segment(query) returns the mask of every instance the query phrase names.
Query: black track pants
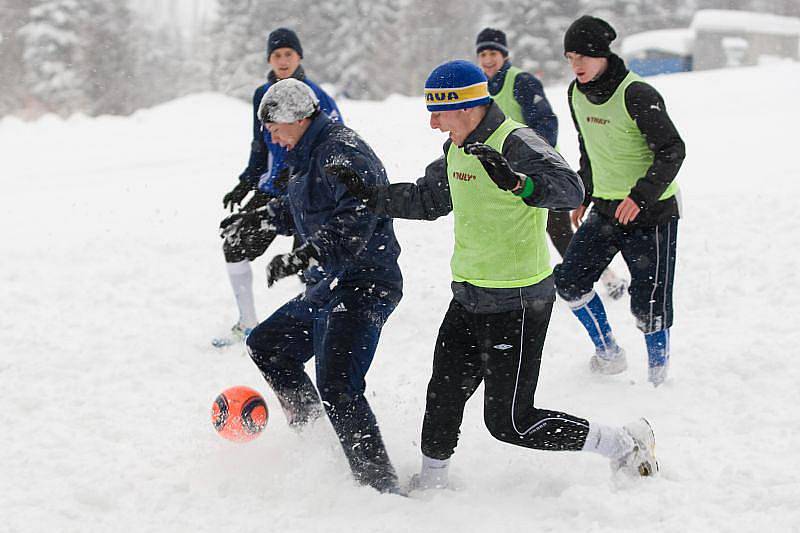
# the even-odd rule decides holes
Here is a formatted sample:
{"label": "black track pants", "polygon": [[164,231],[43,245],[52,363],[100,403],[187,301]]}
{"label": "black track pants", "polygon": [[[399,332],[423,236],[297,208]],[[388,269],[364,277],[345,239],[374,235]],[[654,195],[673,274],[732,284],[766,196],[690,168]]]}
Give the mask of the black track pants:
{"label": "black track pants", "polygon": [[558,294],[568,302],[579,300],[593,290],[594,284],[617,253],[621,253],[631,274],[631,282],[629,290],[631,311],[636,319],[637,327],[646,334],[670,328],[673,322],[673,288],[676,260],[678,220],[674,219],[659,225],[627,228],[592,208],[583,224],[579,227],[560,265],[555,268],[554,277]]}
{"label": "black track pants", "polygon": [[422,432],[422,453],[434,459],[446,459],[452,455],[456,446],[466,403],[483,379],[485,383],[484,414],[485,424],[494,437],[508,443],[531,448],[550,450],[581,450],[590,426],[586,420],[567,414],[533,407],[543,346],[553,303],[543,303],[537,306],[496,314],[473,314],[453,299],[440,328],[434,355],[433,372],[428,388],[427,401]]}

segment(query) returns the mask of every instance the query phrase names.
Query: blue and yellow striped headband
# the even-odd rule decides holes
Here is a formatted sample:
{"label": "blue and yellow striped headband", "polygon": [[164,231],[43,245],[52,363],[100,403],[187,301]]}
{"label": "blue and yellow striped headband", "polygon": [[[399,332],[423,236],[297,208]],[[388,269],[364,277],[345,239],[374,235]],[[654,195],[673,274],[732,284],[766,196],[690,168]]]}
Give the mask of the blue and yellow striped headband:
{"label": "blue and yellow striped headband", "polygon": [[426,104],[429,111],[443,111],[457,109],[463,109],[489,103],[488,82],[481,82],[476,84],[464,87],[442,88],[425,88],[425,95]]}
{"label": "blue and yellow striped headband", "polygon": [[457,60],[444,63],[433,70],[426,81],[424,93],[427,109],[432,112],[464,109],[489,104],[491,100],[489,95],[487,78],[477,66],[467,61]]}

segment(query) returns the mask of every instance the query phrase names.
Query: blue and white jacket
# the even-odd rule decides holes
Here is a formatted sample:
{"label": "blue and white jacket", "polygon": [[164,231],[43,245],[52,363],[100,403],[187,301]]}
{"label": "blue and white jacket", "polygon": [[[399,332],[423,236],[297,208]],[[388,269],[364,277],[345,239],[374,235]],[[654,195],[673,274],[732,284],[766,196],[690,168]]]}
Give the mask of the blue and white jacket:
{"label": "blue and white jacket", "polygon": [[[277,77],[270,71],[267,83],[257,88],[253,96],[253,137],[248,165],[239,177],[239,181],[246,181],[259,190],[271,196],[277,196],[284,193],[280,185],[275,183],[276,178],[285,166],[286,150],[276,143],[273,143],[269,132],[261,123],[258,116],[258,109],[263,96],[272,84],[278,81]],[[319,100],[321,109],[336,122],[343,122],[340,112],[334,100],[318,85],[305,78],[305,74],[302,65],[294,73],[292,77],[302,81],[312,88]]]}
{"label": "blue and white jacket", "polygon": [[379,297],[398,303],[402,294],[402,275],[397,261],[400,253],[400,247],[394,233],[392,219],[385,215],[377,215],[367,208],[362,201],[354,197],[336,177],[325,172],[325,167],[332,164],[349,166],[370,186],[389,186],[384,166],[369,146],[357,133],[321,112],[314,119],[296,146],[287,152],[286,163],[292,171],[284,195],[272,200],[269,204],[278,233],[286,235],[298,235],[303,243],[311,243],[318,252],[320,266],[306,271],[307,288],[305,298],[316,303],[324,302],[334,290],[376,290]]}

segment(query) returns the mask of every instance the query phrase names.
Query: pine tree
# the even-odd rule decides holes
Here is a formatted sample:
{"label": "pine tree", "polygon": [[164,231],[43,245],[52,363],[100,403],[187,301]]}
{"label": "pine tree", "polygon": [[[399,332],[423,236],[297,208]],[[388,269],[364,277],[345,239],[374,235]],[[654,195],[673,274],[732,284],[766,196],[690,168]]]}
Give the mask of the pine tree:
{"label": "pine tree", "polygon": [[181,44],[181,38],[174,27],[153,27],[149,22],[137,17],[132,20],[131,28],[130,51],[131,55],[130,76],[132,87],[131,97],[134,103],[133,108],[148,107],[171,99],[186,93],[181,91],[183,74],[186,64]]}
{"label": "pine tree", "polygon": [[88,98],[85,90],[86,82],[84,74],[78,67],[83,62],[84,38],[80,31],[88,24],[88,13],[82,4],[76,0],[34,0],[29,12],[29,21],[19,32],[24,41],[25,82],[31,97],[46,109],[64,116],[75,110],[86,109]]}
{"label": "pine tree", "polygon": [[493,0],[489,2],[491,11],[487,20],[489,25],[506,32],[511,58],[515,65],[538,76],[546,83],[562,79],[568,75],[568,67],[563,57],[563,35],[568,27],[580,12],[580,0],[551,0],[529,1]]}
{"label": "pine tree", "polygon": [[262,2],[255,0],[218,0],[218,18],[213,30],[215,47],[215,51],[212,58],[211,83],[214,90],[247,99],[251,96],[256,84],[263,81],[266,70],[266,38],[271,28],[268,13],[282,11],[275,1]]}
{"label": "pine tree", "polygon": [[28,2],[24,0],[4,0],[3,5],[0,9],[0,116],[10,113],[19,109],[23,106],[24,97],[27,92],[23,81],[24,71],[23,48],[23,41],[18,35],[19,30],[28,22]]}
{"label": "pine tree", "polygon": [[338,75],[335,79],[336,84],[345,95],[352,98],[382,98],[393,92],[398,92],[395,88],[397,84],[393,81],[394,69],[391,68],[396,50],[399,2],[395,0],[350,0],[341,3],[346,3],[348,16],[341,18],[340,23],[332,35],[333,41],[344,43],[334,51],[336,60],[333,64],[337,65]]}
{"label": "pine tree", "polygon": [[457,9],[451,4],[440,2],[426,2],[422,0],[412,0],[404,10],[401,24],[403,35],[400,44],[395,48],[398,57],[393,63],[407,80],[405,94],[420,95],[426,78],[433,68],[446,61],[456,59],[464,59],[475,60],[475,38],[481,27],[481,21],[484,11],[490,8],[483,1],[465,0],[458,2]]}
{"label": "pine tree", "polygon": [[87,84],[85,90],[89,101],[87,111],[93,115],[105,113],[110,114],[127,114],[135,110],[132,96],[134,91],[131,86],[134,60],[130,43],[132,23],[132,16],[128,8],[126,0],[84,0],[90,22],[82,30],[85,48],[82,57],[81,69]]}

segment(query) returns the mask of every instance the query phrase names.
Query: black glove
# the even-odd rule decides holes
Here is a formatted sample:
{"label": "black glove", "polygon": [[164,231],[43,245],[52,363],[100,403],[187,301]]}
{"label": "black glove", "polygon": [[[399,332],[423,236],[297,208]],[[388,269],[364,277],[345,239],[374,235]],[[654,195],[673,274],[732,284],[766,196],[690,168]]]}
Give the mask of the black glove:
{"label": "black glove", "polygon": [[240,211],[229,216],[222,220],[220,224],[220,237],[226,240],[230,245],[235,245],[239,242],[241,237],[240,232],[243,227],[256,227],[261,230],[271,232],[275,232],[275,225],[271,222],[274,214],[270,208],[269,203],[267,205],[251,211]]}
{"label": "black glove", "polygon": [[463,147],[466,153],[476,156],[487,173],[494,183],[502,190],[511,191],[516,189],[520,186],[521,180],[520,176],[512,170],[510,165],[504,156],[493,148],[483,143],[471,143]]}
{"label": "black glove", "polygon": [[285,191],[288,183],[291,177],[291,172],[289,167],[284,167],[276,176],[273,182],[273,186],[279,191]]}
{"label": "black glove", "polygon": [[349,166],[332,164],[325,166],[325,172],[336,177],[348,190],[353,196],[365,203],[372,199],[375,193],[375,188],[369,185]]}
{"label": "black glove", "polygon": [[253,211],[258,210],[262,208],[270,202],[275,196],[261,191],[256,189],[253,195],[244,206],[241,207],[240,211]]}
{"label": "black glove", "polygon": [[304,270],[317,260],[317,251],[310,243],[306,243],[290,253],[277,255],[272,259],[267,267],[267,279],[268,287],[271,287],[276,281],[295,274]]}
{"label": "black glove", "polygon": [[229,208],[233,212],[234,206],[238,206],[252,189],[251,185],[245,181],[239,181],[239,183],[229,192],[223,197],[223,208]]}

